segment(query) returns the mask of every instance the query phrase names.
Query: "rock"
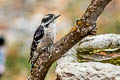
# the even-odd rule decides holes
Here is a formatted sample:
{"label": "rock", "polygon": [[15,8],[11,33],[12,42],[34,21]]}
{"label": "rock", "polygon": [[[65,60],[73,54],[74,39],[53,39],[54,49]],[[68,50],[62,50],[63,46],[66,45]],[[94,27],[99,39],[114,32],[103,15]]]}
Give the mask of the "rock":
{"label": "rock", "polygon": [[94,61],[104,62],[108,62],[116,65],[120,65],[120,59],[119,61],[120,57],[120,35],[118,34],[106,34],[102,35],[99,35],[87,37],[80,41],[80,42],[76,48],[77,53],[77,57],[79,57],[79,62]]}
{"label": "rock", "polygon": [[75,63],[61,64],[57,66],[56,71],[57,76],[59,79],[57,80],[120,80],[120,67],[118,66],[113,65],[108,63],[104,64],[106,63],[94,62],[87,62],[83,63]]}
{"label": "rock", "polygon": [[[120,52],[120,35],[112,34],[103,34],[105,35],[100,35],[89,37],[87,37],[80,41],[80,43],[75,46],[70,50],[61,58],[57,61],[56,73],[57,75],[57,80],[120,80],[120,66],[115,65],[111,64],[107,61],[105,61],[109,63],[94,62],[91,61],[94,61],[107,60],[111,59],[115,57],[117,57],[118,59],[115,58],[115,64],[116,62],[116,61],[120,62],[119,55],[118,55]],[[97,56],[86,55],[86,53],[82,53],[85,51],[90,52],[88,51],[95,50],[96,50]],[[80,54],[80,56],[86,59],[91,59],[90,61],[82,63],[79,63],[79,58],[81,61],[81,58],[80,58],[76,55]],[[104,54],[97,54],[103,52],[104,50]],[[103,57],[100,57],[101,56]]]}
{"label": "rock", "polygon": [[88,49],[88,50],[91,49],[99,49],[97,48],[102,49],[110,47],[111,48],[115,48],[120,46],[120,35],[118,34],[104,34],[102,35],[90,36],[86,37],[82,40],[80,42],[78,45],[80,46],[78,47],[85,50]]}

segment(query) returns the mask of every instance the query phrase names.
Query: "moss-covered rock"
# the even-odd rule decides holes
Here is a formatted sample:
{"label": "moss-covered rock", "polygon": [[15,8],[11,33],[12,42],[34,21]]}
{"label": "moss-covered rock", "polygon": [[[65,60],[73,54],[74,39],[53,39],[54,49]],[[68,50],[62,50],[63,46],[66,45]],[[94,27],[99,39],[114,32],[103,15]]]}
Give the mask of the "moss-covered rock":
{"label": "moss-covered rock", "polygon": [[103,35],[99,35],[95,36],[87,37],[80,42],[76,48],[77,56],[79,62],[83,62],[96,61],[107,63],[115,64],[116,65],[120,65],[120,35],[112,34],[107,34]]}

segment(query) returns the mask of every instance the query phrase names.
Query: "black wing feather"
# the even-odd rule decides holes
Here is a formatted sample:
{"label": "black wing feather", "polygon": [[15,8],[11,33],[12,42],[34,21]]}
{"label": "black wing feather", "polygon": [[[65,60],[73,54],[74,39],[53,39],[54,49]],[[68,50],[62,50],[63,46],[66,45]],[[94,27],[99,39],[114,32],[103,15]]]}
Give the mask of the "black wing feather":
{"label": "black wing feather", "polygon": [[29,61],[30,63],[30,61],[33,56],[34,52],[36,49],[40,39],[42,39],[44,35],[44,31],[43,26],[40,25],[36,30],[33,37],[33,41],[31,47],[30,57]]}
{"label": "black wing feather", "polygon": [[35,39],[32,39],[37,41],[43,38],[44,34],[43,26],[39,26],[35,32],[34,36],[32,37]]}

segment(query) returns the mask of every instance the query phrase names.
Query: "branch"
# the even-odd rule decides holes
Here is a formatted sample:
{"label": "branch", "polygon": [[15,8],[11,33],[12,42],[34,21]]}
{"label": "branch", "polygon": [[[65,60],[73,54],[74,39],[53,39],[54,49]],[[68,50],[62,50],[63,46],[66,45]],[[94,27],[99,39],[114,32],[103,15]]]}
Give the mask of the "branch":
{"label": "branch", "polygon": [[92,33],[92,35],[95,31],[96,27],[96,21],[97,19],[103,11],[105,7],[111,0],[92,0],[91,4],[90,4],[85,13],[82,17],[78,22],[76,25],[77,27],[77,29],[73,30],[70,32],[64,37],[60,40],[54,44],[47,50],[42,53],[39,57],[35,64],[35,65],[32,69],[30,76],[29,75],[28,80],[44,80],[45,77],[51,65],[63,55],[76,44],[82,39],[88,35]]}

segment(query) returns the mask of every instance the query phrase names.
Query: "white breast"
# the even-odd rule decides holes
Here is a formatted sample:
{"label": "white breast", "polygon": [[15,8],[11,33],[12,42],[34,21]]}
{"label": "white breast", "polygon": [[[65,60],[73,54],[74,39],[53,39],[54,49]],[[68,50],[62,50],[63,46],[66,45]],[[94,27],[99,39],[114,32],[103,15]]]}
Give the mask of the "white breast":
{"label": "white breast", "polygon": [[48,37],[52,39],[54,42],[56,38],[56,26],[55,22],[53,22],[49,24],[48,28],[44,28],[46,37]]}

